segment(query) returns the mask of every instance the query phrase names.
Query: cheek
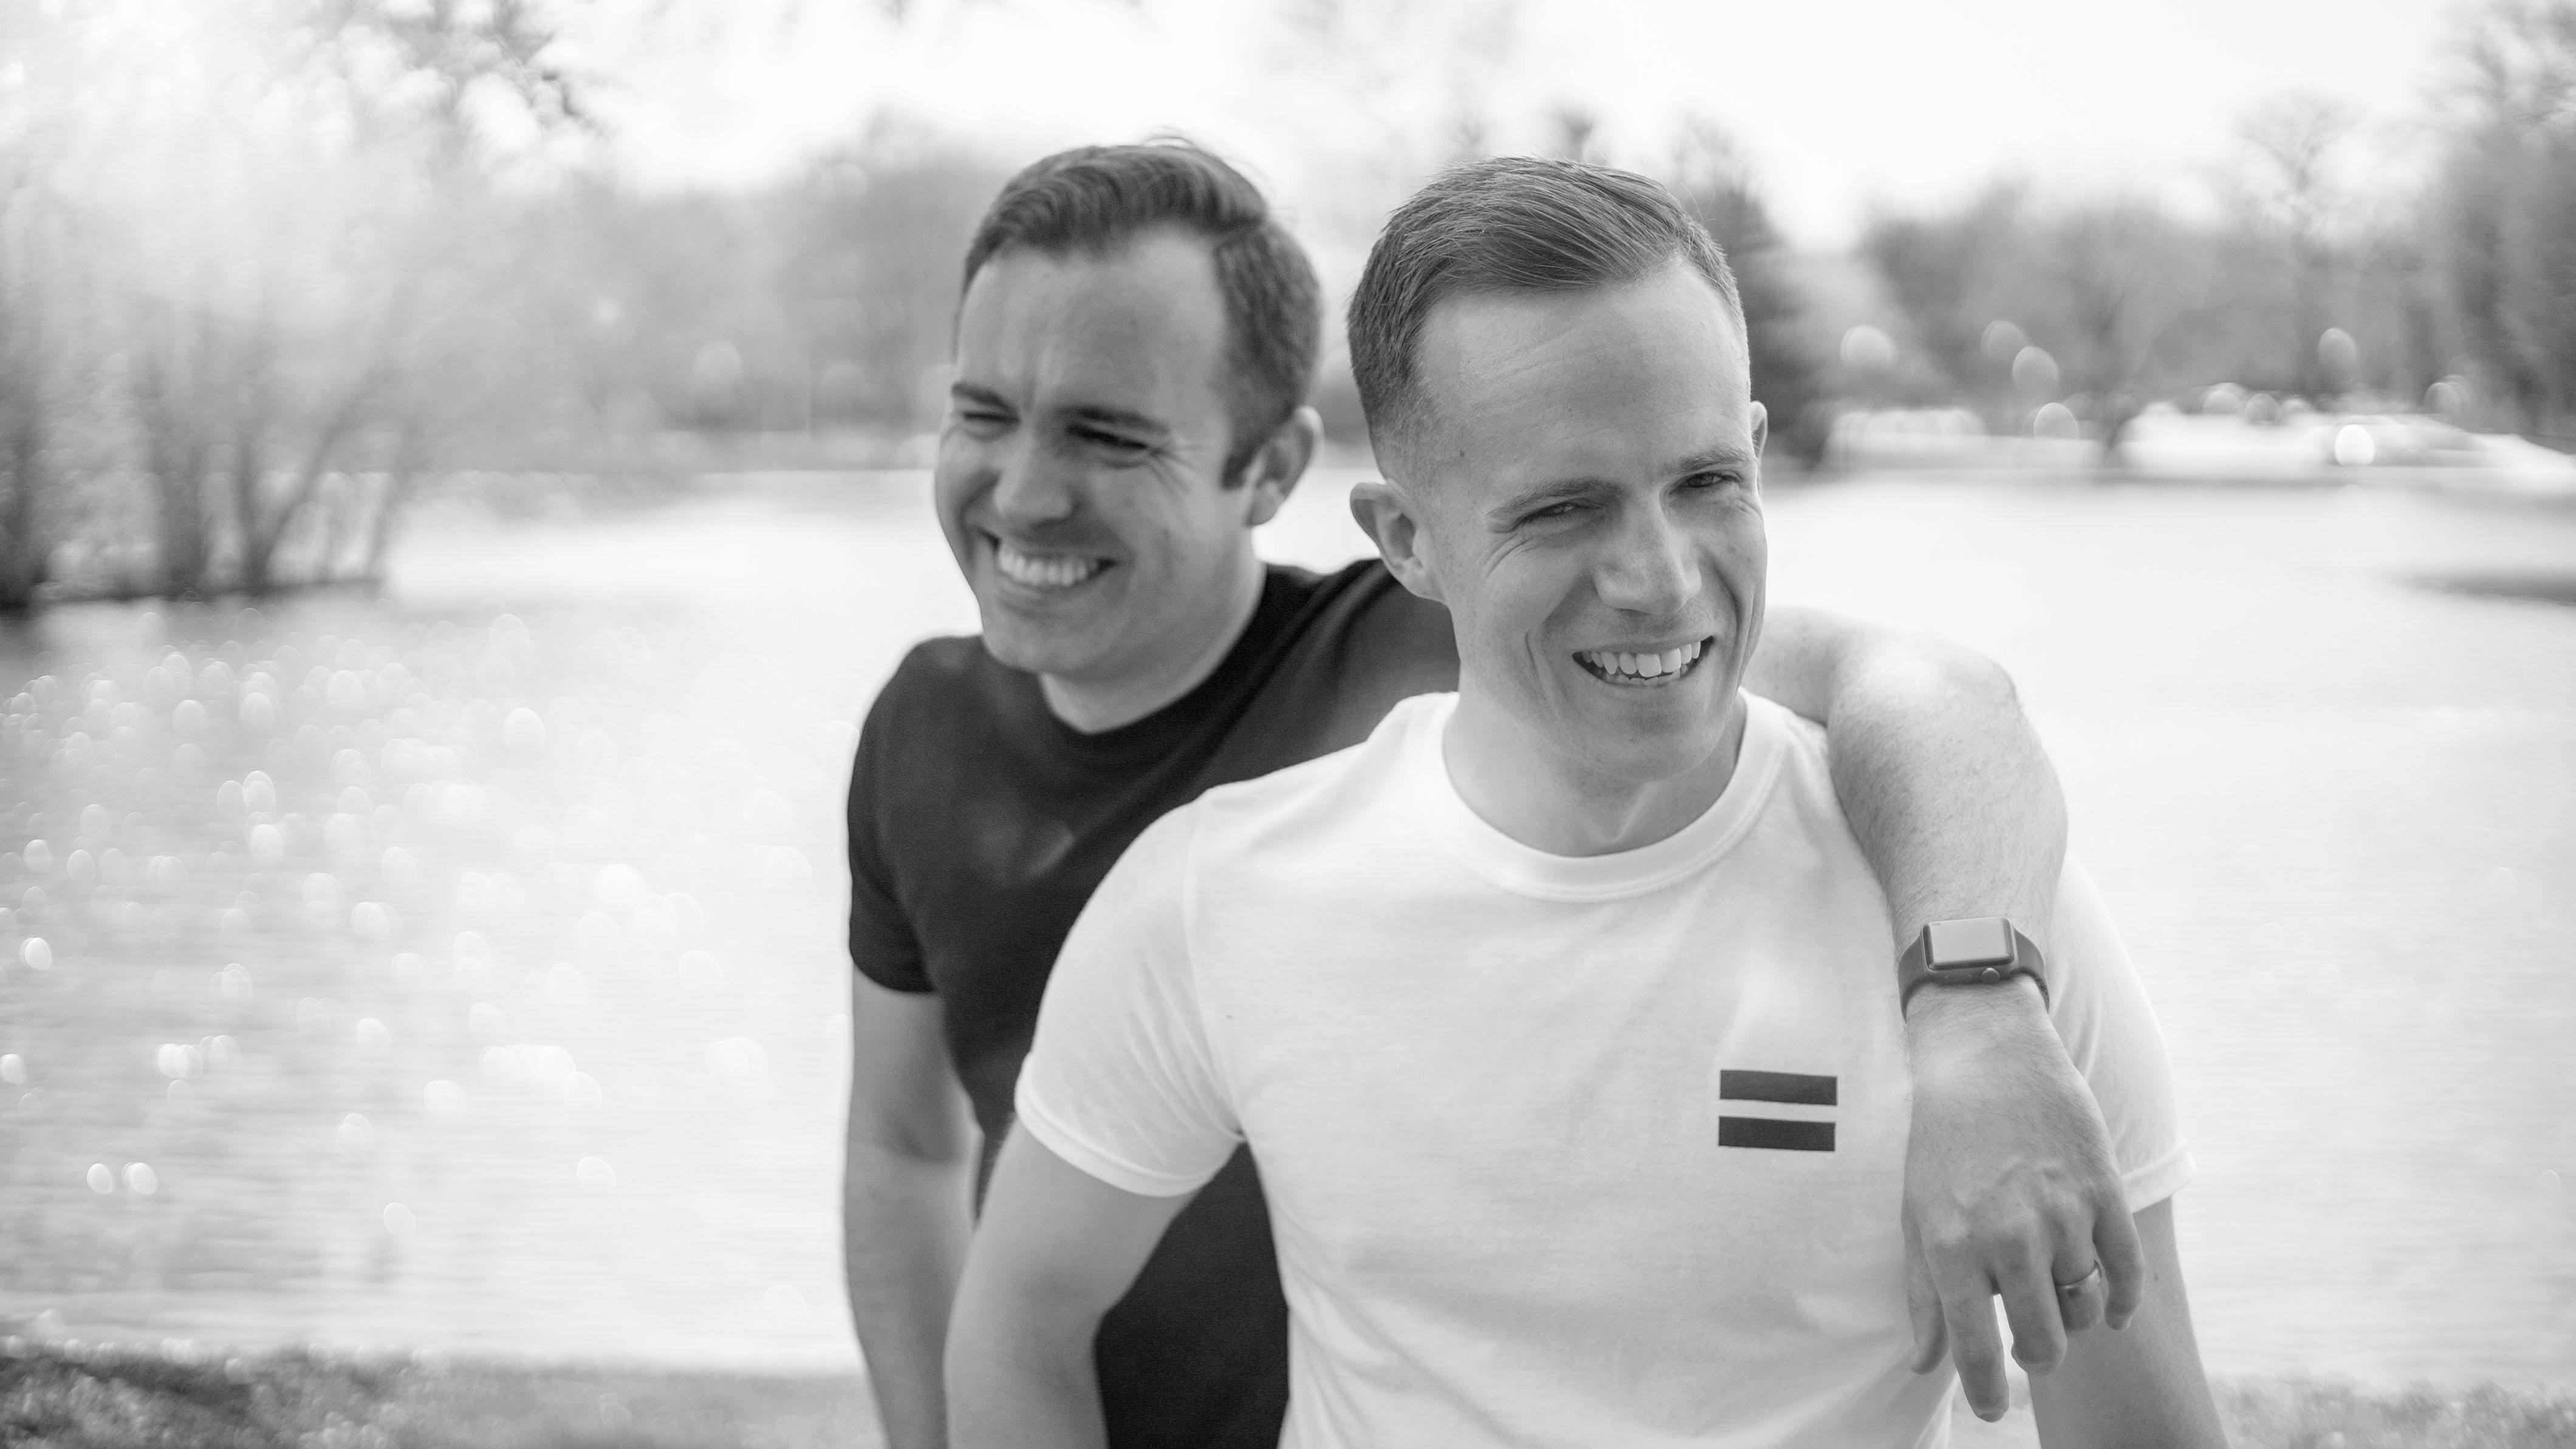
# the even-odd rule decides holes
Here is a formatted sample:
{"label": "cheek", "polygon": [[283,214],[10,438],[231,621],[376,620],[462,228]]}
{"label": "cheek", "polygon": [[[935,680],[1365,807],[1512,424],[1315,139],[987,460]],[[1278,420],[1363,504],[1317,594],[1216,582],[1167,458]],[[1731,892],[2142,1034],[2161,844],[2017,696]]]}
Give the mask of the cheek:
{"label": "cheek", "polygon": [[1561,646],[1562,624],[1577,612],[1579,591],[1569,587],[1569,580],[1581,571],[1572,560],[1539,550],[1523,550],[1498,561],[1484,574],[1466,607],[1473,618],[1472,627],[1488,653],[1504,658],[1545,662]]}
{"label": "cheek", "polygon": [[982,480],[990,477],[990,471],[980,466],[976,448],[970,441],[961,441],[952,437],[942,442],[934,468],[934,508],[944,529],[955,539],[961,531],[964,513],[984,487]]}

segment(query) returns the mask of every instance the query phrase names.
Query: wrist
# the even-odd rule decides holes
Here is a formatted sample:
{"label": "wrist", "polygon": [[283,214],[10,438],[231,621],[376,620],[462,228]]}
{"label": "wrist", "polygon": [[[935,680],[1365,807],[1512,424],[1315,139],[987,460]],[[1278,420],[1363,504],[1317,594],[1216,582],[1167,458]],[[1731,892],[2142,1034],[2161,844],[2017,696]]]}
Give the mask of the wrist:
{"label": "wrist", "polygon": [[2026,1040],[2034,1030],[2053,1034],[2045,1000],[2036,980],[2017,974],[1992,983],[1916,991],[1905,1005],[1905,1028],[1913,1050],[1980,1052],[2007,1041]]}

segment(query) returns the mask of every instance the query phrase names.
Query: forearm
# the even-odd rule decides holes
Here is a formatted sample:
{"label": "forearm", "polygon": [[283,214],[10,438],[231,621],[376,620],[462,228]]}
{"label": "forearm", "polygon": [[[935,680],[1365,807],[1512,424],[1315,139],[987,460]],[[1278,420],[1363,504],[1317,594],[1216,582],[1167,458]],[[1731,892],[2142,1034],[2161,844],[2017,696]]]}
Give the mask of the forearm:
{"label": "forearm", "polygon": [[951,1310],[968,1245],[972,1158],[939,1159],[892,1151],[866,1141],[849,1144],[844,1220],[847,1293],[889,1449],[939,1449],[947,1440],[942,1358]]}
{"label": "forearm", "polygon": [[950,1400],[956,1405],[951,1434],[957,1449],[1105,1449],[1106,1435],[1092,1345],[1097,1329],[1096,1315],[1073,1321],[1023,1305],[1017,1309],[975,1302],[971,1296],[961,1303],[946,1355]]}

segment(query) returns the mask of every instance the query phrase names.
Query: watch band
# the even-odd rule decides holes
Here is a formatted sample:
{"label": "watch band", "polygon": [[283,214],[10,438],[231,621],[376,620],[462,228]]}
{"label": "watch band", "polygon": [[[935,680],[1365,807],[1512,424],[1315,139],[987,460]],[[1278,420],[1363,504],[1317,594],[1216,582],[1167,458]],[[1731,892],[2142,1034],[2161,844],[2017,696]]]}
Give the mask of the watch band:
{"label": "watch band", "polygon": [[[1906,1011],[1915,992],[1926,985],[1965,986],[1999,983],[2015,975],[2029,976],[2040,990],[2044,1005],[2051,1000],[2045,960],[2038,946],[2008,920],[1998,917],[1928,923],[1900,957],[1898,964],[1900,1016]],[[1983,939],[2009,943],[2009,956],[1989,947],[1971,947],[1965,959],[1935,961],[1934,951],[1941,937]]]}

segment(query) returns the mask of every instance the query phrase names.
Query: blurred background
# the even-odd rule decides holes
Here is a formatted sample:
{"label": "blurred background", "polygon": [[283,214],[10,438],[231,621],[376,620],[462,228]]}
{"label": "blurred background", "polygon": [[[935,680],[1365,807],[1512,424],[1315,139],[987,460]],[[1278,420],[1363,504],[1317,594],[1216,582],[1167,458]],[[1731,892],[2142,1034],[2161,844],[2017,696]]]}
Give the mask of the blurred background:
{"label": "blurred background", "polygon": [[[2576,892],[2576,4],[2568,0],[2185,0],[2161,7],[1580,5],[1570,0],[894,0],[833,6],[785,0],[0,0],[0,1338],[390,1348],[846,1369],[837,1221],[846,995],[839,816],[857,718],[906,646],[975,625],[926,501],[962,243],[1003,177],[1056,146],[1180,130],[1234,157],[1275,194],[1340,302],[1385,211],[1445,162],[1505,150],[1584,156],[1663,177],[1725,243],[1745,286],[1758,392],[1772,411],[1773,594],[1936,627],[2010,666],[2067,779],[2077,837],[2155,991],[2202,1169],[2180,1212],[2204,1350],[2219,1374],[2542,1387],[2576,1381]],[[1263,549],[1319,566],[1362,551],[1340,501],[1369,458],[1336,324],[1317,395],[1333,445]]]}

